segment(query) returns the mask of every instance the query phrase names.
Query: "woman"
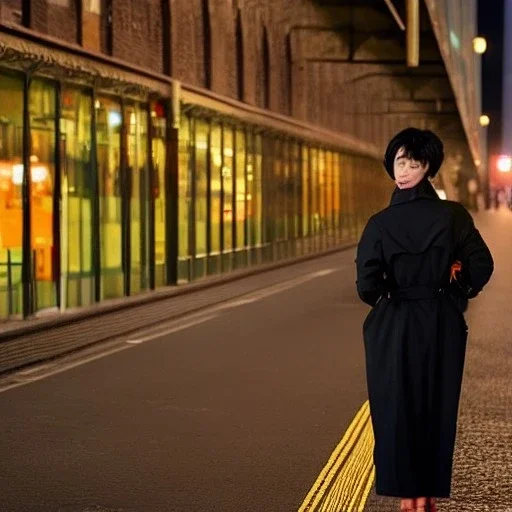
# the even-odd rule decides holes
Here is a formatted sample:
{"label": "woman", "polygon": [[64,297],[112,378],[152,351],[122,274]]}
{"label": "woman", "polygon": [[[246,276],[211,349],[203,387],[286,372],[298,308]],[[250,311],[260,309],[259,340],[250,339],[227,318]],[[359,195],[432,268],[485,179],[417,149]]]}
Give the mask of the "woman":
{"label": "woman", "polygon": [[396,184],[390,205],[369,220],[359,243],[357,253],[357,287],[360,298],[372,308],[363,326],[369,399],[375,439],[376,494],[402,498],[401,510],[423,512],[436,511],[434,497],[449,497],[457,416],[467,337],[467,325],[455,300],[475,297],[489,280],[493,270],[493,260],[469,213],[458,203],[440,200],[428,179],[436,175],[443,161],[443,144],[433,132],[409,128],[394,136],[388,146],[384,161],[385,169]]}

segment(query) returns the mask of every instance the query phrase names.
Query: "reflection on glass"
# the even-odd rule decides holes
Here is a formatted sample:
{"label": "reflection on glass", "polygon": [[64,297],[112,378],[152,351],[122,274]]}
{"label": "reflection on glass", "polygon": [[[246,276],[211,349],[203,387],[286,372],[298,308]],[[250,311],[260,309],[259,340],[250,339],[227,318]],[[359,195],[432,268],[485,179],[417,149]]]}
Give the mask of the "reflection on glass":
{"label": "reflection on glass", "polygon": [[334,226],[336,229],[340,227],[341,195],[340,182],[340,153],[333,153],[333,199],[334,221]]}
{"label": "reflection on glass", "polygon": [[310,183],[311,189],[311,228],[312,234],[318,233],[320,224],[319,182],[318,161],[318,148],[310,148],[310,167],[311,179]]}
{"label": "reflection on glass", "polygon": [[274,207],[272,210],[272,216],[268,221],[273,224],[272,237],[272,241],[282,240],[283,236],[283,211],[284,207],[281,194],[282,186],[282,141],[275,139],[273,142],[273,152],[272,171],[271,182],[269,186],[270,195],[271,199],[274,203]]}
{"label": "reflection on glass", "polygon": [[18,170],[23,158],[23,142],[22,138],[23,120],[23,80],[0,74],[0,132],[0,318],[6,317],[12,314],[20,314],[22,310],[22,237],[23,233],[22,176]]}
{"label": "reflection on glass", "polygon": [[71,307],[91,304],[93,300],[92,251],[92,212],[91,208],[92,194],[91,144],[92,98],[87,94],[77,89],[65,87],[62,91],[61,112],[61,140],[60,144],[62,159],[61,192],[62,197],[61,214],[61,271],[63,303]]}
{"label": "reflection on glass", "polygon": [[124,296],[124,287],[122,261],[121,202],[120,149],[122,117],[120,104],[108,98],[99,98],[95,104],[97,120],[97,155],[99,198],[100,232],[101,282],[101,299],[119,297]]}
{"label": "reflection on glass", "polygon": [[30,104],[31,150],[30,160],[31,166],[31,206],[32,250],[34,278],[36,288],[34,297],[36,310],[56,306],[57,300],[52,254],[54,245],[53,230],[53,188],[55,180],[55,90],[53,84],[37,79],[31,82],[29,94]]}
{"label": "reflection on glass", "polygon": [[211,253],[215,254],[219,253],[221,249],[220,244],[220,224],[222,216],[221,207],[222,180],[221,176],[222,168],[222,134],[220,125],[213,124],[211,128],[211,143],[210,150],[211,160],[210,164],[211,168],[210,185],[210,241]]}
{"label": "reflection on glass", "polygon": [[128,138],[128,154],[126,174],[126,183],[129,194],[130,212],[130,294],[135,294],[148,288],[149,284],[149,231],[148,227],[149,195],[149,176],[147,164],[148,160],[147,147],[148,135],[147,131],[148,123],[146,107],[139,105],[125,107],[125,115],[126,131]]}
{"label": "reflection on glass", "polygon": [[165,285],[167,281],[166,256],[166,182],[167,178],[166,171],[166,116],[164,106],[158,102],[152,105],[151,113],[152,129],[152,156],[153,176],[152,191],[154,199],[154,218],[155,240],[154,252],[155,258],[155,286],[157,287]]}
{"label": "reflection on glass", "polygon": [[333,160],[333,156],[331,151],[327,151],[325,156],[326,170],[326,226],[329,232],[332,230],[333,224]]}
{"label": "reflection on glass", "polygon": [[309,168],[310,170],[309,161],[310,163],[309,149],[306,145],[302,146],[301,163],[302,185],[302,235],[305,236],[309,235],[309,227],[310,211],[309,206],[310,188],[309,184],[310,176]]}
{"label": "reflection on glass", "polygon": [[201,257],[207,254],[207,224],[208,220],[207,197],[207,167],[208,145],[208,124],[201,120],[196,120],[195,123],[195,210],[195,241],[196,257]]}
{"label": "reflection on glass", "polygon": [[320,217],[319,221],[319,229],[322,230],[325,228],[326,220],[326,205],[327,193],[326,188],[327,184],[326,179],[326,154],[324,150],[320,150],[318,156],[318,183],[319,205],[319,213]]}
{"label": "reflection on glass", "polygon": [[246,154],[245,133],[237,129],[236,136],[236,239],[236,246],[239,250],[245,246],[245,241],[246,189]]}
{"label": "reflection on glass", "polygon": [[248,220],[247,224],[248,234],[248,243],[253,246],[259,246],[262,242],[262,174],[261,136],[253,134],[249,132],[247,138],[247,164],[246,168],[247,176],[247,212]]}
{"label": "reflection on glass", "polygon": [[191,164],[190,153],[190,118],[183,116],[179,132],[179,156],[178,211],[178,226],[179,230],[178,237],[179,246],[178,254],[180,259],[185,259],[190,256],[189,239],[189,223],[191,199],[190,194],[190,168]]}
{"label": "reflection on glass", "polygon": [[227,252],[233,249],[233,167],[233,158],[234,154],[233,143],[233,129],[225,125],[223,137],[223,166],[222,170],[223,186],[223,213],[224,235],[224,242],[223,251]]}
{"label": "reflection on glass", "polygon": [[281,177],[279,191],[279,203],[281,206],[281,211],[280,215],[281,221],[281,227],[280,232],[282,239],[286,240],[288,237],[288,214],[291,204],[289,193],[289,176],[290,172],[289,151],[289,143],[285,141],[282,145],[281,162]]}
{"label": "reflection on glass", "polygon": [[290,159],[291,171],[289,191],[290,197],[289,204],[290,202],[289,215],[289,238],[295,238],[299,236],[299,218],[300,208],[299,197],[301,185],[300,165],[299,154],[299,147],[297,143],[293,142],[290,148]]}

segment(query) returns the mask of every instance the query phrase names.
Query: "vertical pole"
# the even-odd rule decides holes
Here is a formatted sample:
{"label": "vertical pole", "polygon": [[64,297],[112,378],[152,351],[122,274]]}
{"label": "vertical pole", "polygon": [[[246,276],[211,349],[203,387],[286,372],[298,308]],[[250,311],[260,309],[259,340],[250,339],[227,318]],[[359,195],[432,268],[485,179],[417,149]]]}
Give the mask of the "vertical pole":
{"label": "vertical pole", "polygon": [[[62,168],[61,141],[61,129],[60,125],[61,113],[61,83],[57,82],[55,89],[55,174],[53,196],[53,203],[52,208],[53,212],[52,239],[53,237],[52,266],[52,279],[55,283],[57,307],[66,306],[62,303],[61,296],[61,292],[62,288],[61,283],[61,172]],[[64,240],[63,243],[67,244],[69,240]]]}
{"label": "vertical pole", "polygon": [[149,263],[149,287],[152,291],[155,287],[155,201],[156,179],[154,162],[153,157],[153,149],[154,131],[151,113],[151,103],[148,103],[147,116],[147,164],[148,174],[146,178],[146,183],[148,183],[146,197],[148,208],[148,218],[147,227],[148,231]]}
{"label": "vertical pole", "polygon": [[23,95],[23,170],[22,193],[23,214],[22,255],[22,278],[23,300],[23,317],[26,318],[33,312],[32,289],[32,266],[31,235],[31,192],[30,159],[31,145],[30,132],[29,93],[31,78],[30,71],[25,76],[24,90]]}
{"label": "vertical pole", "polygon": [[97,133],[96,94],[94,88],[92,92],[91,103],[92,112],[91,119],[91,147],[90,170],[89,174],[91,194],[92,226],[91,248],[92,258],[92,268],[94,283],[94,301],[98,303],[101,299],[101,247],[100,222],[99,171],[97,161]]}
{"label": "vertical pole", "polygon": [[177,116],[179,120],[179,113],[173,112],[171,108],[171,103],[168,102],[166,116],[166,160],[165,171],[166,177],[165,181],[166,207],[166,281],[168,285],[175,285],[178,280],[178,245],[179,227],[178,216],[179,186],[179,123],[172,120]]}
{"label": "vertical pole", "polygon": [[407,14],[406,32],[407,46],[407,67],[417,67],[419,63],[420,26],[419,21],[419,0],[407,0],[406,8]]}

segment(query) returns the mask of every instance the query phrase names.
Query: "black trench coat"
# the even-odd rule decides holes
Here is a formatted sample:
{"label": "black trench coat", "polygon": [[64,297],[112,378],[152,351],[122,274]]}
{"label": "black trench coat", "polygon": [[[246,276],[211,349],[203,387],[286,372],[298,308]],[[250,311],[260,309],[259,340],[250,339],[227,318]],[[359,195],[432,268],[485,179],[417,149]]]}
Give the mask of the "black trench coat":
{"label": "black trench coat", "polygon": [[457,418],[467,338],[467,324],[450,291],[450,268],[455,259],[462,262],[461,281],[465,283],[467,298],[475,297],[489,280],[493,270],[493,260],[469,213],[458,203],[440,200],[427,179],[412,189],[394,191],[390,206],[369,219],[358,246],[357,255],[357,288],[360,298],[372,307],[363,327],[370,408],[375,438],[374,461],[376,469],[376,490],[378,494],[399,497],[449,497]]}

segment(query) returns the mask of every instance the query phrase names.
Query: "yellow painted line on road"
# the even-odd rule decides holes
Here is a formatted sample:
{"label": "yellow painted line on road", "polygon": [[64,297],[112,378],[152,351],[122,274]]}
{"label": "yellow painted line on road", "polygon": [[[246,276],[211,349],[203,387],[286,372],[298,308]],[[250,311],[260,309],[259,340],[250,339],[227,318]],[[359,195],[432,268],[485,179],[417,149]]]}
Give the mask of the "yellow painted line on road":
{"label": "yellow painted line on road", "polygon": [[370,417],[369,401],[366,401],[357,413],[340,442],[335,449],[297,512],[363,512],[365,504],[374,481],[373,451],[374,443],[373,432]]}

